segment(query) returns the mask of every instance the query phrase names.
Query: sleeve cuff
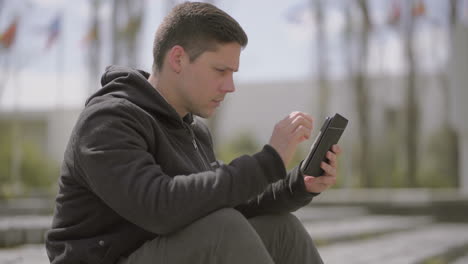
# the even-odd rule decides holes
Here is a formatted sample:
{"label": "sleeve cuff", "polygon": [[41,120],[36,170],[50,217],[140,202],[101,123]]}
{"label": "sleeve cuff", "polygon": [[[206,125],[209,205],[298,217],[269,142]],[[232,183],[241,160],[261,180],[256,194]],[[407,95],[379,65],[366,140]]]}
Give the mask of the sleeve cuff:
{"label": "sleeve cuff", "polygon": [[312,198],[320,194],[321,193],[308,192],[306,189],[304,180],[304,176],[300,169],[302,162],[297,166],[289,173],[288,178],[289,189],[292,195],[296,197],[300,197],[305,199]]}
{"label": "sleeve cuff", "polygon": [[253,155],[257,160],[260,164],[265,173],[265,175],[270,183],[272,183],[285,178],[287,174],[286,169],[283,162],[281,158],[274,148],[269,145],[265,145],[261,151]]}

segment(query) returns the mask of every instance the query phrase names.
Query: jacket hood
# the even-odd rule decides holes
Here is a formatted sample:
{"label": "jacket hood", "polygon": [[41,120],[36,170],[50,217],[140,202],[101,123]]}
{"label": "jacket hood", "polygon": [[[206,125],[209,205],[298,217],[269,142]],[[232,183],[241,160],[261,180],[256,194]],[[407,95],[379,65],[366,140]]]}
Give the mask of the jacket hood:
{"label": "jacket hood", "polygon": [[118,98],[127,100],[138,106],[157,118],[165,119],[174,125],[183,126],[183,122],[190,124],[193,122],[192,114],[188,114],[182,120],[176,111],[148,81],[150,74],[147,72],[127,67],[113,65],[107,67],[101,78],[101,82],[102,88],[88,98],[85,105],[87,106],[94,103]]}

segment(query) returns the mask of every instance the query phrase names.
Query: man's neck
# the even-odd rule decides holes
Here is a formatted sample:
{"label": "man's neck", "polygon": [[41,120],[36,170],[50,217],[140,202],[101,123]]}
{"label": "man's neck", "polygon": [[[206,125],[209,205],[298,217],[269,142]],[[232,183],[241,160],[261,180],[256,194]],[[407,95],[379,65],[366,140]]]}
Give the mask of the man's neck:
{"label": "man's neck", "polygon": [[183,118],[187,113],[188,112],[183,112],[179,110],[175,103],[171,101],[173,101],[169,91],[167,91],[167,89],[168,85],[165,85],[163,79],[156,77],[155,73],[151,73],[148,79],[148,81],[153,87],[164,99],[167,103],[173,107],[181,118]]}

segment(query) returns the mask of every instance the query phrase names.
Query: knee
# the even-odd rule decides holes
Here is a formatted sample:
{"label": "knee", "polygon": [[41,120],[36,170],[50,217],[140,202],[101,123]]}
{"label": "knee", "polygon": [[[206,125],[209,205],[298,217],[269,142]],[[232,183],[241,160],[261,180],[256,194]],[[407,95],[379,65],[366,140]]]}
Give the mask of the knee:
{"label": "knee", "polygon": [[240,219],[245,218],[240,212],[232,208],[224,208],[217,210],[208,215],[208,216],[216,221],[229,221],[229,219],[232,219],[233,221],[237,221]]}
{"label": "knee", "polygon": [[296,216],[290,213],[285,213],[287,214],[274,215],[271,219],[273,225],[274,225],[293,230],[304,230],[304,226]]}
{"label": "knee", "polygon": [[248,220],[237,210],[230,208],[224,208],[216,211],[207,216],[208,222],[210,226],[210,231],[215,239],[216,245],[221,243],[225,246],[232,249],[235,248],[243,248],[248,247],[253,249],[256,248],[263,247],[263,245],[260,238]]}
{"label": "knee", "polygon": [[275,227],[278,231],[289,235],[287,236],[295,239],[310,239],[310,236],[301,221],[294,215],[290,213],[267,216],[268,217],[268,222],[271,227]]}
{"label": "knee", "polygon": [[217,226],[213,228],[222,229],[218,231],[234,233],[238,233],[237,232],[247,228],[251,228],[249,223],[245,217],[238,211],[232,208],[224,208],[216,211],[207,216],[210,220],[211,224],[212,222],[214,226]]}

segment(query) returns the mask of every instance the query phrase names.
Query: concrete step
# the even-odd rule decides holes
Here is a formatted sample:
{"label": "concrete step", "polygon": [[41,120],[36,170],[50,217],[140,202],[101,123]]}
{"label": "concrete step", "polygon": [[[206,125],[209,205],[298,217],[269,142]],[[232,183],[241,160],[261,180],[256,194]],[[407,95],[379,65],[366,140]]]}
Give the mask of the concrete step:
{"label": "concrete step", "polygon": [[358,206],[328,206],[324,207],[306,206],[293,213],[303,222],[310,222],[331,220],[342,219],[359,216],[368,215],[369,213],[366,208]]}
{"label": "concrete step", "polygon": [[34,197],[30,198],[26,198],[6,199],[7,200],[0,199],[0,216],[21,215],[49,215],[53,213],[54,203],[54,199],[50,197]]}
{"label": "concrete step", "polygon": [[52,216],[23,215],[21,216],[7,216],[0,217],[0,248],[5,247],[9,247],[26,244],[43,243],[44,239],[45,232],[50,228],[52,220]]}
{"label": "concrete step", "polygon": [[41,244],[37,245],[24,245],[20,247],[7,249],[0,249],[0,264],[48,264],[50,263],[47,256],[44,245]]}
{"label": "concrete step", "polygon": [[343,263],[354,264],[378,263],[383,264],[396,264],[423,263],[427,260],[439,255],[443,255],[450,251],[461,247],[468,246],[468,224],[431,224],[413,230],[389,234],[365,240],[351,242],[340,242],[318,248],[326,264],[339,264]]}
{"label": "concrete step", "polygon": [[[326,264],[340,263],[361,264],[381,263],[386,264],[405,264],[420,263],[434,256],[446,254],[449,251],[462,245],[468,245],[468,224],[430,224],[410,230],[388,234],[364,240],[347,242],[341,242],[319,247],[319,250]],[[43,244],[36,245],[24,245],[16,248],[4,249],[0,249],[0,264],[42,264],[49,263],[47,257]],[[452,264],[456,264],[468,263],[465,257]]]}
{"label": "concrete step", "polygon": [[[52,220],[52,216],[32,215],[19,215],[15,216],[0,216],[0,248],[5,247],[11,247],[26,244],[44,243],[44,237],[45,233],[50,227]],[[303,222],[320,221],[353,217],[363,215],[367,213],[365,209],[358,207],[341,207],[319,208],[314,208],[306,207],[295,213]]]}
{"label": "concrete step", "polygon": [[468,254],[466,255],[456,259],[452,264],[467,264],[468,262]]}
{"label": "concrete step", "polygon": [[[360,207],[305,207],[295,213],[305,226],[317,244],[326,263],[419,263],[423,260],[436,256],[446,254],[455,248],[468,246],[468,224],[440,224],[432,223],[432,218],[423,216],[369,215],[366,210]],[[20,245],[17,247],[0,249],[0,264],[37,264],[48,263],[43,243],[45,231],[49,228],[52,220],[51,216],[24,216],[0,217],[0,243],[9,247]],[[465,263],[466,259],[461,258],[457,264]],[[36,245],[28,245],[33,243],[40,243]],[[459,254],[456,256],[468,255],[468,254]]]}
{"label": "concrete step", "polygon": [[343,219],[337,220],[314,222],[304,222],[305,227],[317,245],[324,245],[341,241],[358,240],[388,233],[407,230],[432,223],[432,218],[424,216],[414,216],[372,215],[368,215],[366,216],[348,217]]}

